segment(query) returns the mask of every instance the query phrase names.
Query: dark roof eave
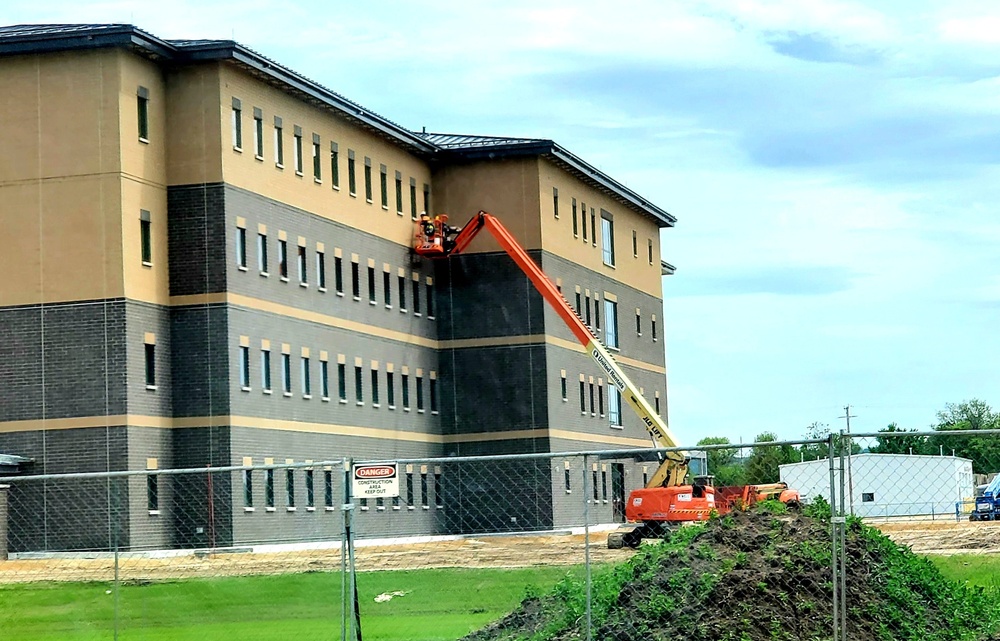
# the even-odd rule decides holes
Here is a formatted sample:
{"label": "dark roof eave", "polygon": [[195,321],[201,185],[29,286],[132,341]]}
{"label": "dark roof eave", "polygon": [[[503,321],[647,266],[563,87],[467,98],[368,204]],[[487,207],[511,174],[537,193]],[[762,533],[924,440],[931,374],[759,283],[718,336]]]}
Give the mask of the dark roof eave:
{"label": "dark roof eave", "polygon": [[661,276],[666,276],[673,275],[676,271],[676,267],[668,262],[662,260],[660,261],[661,267]]}
{"label": "dark roof eave", "polygon": [[33,33],[22,36],[6,36],[0,44],[0,55],[10,55],[44,53],[83,49],[95,49],[117,47],[127,47],[142,50],[152,57],[168,58],[176,55],[177,49],[166,42],[130,25],[123,25],[110,28],[95,29],[90,31],[70,32],[61,35],[49,33]]}

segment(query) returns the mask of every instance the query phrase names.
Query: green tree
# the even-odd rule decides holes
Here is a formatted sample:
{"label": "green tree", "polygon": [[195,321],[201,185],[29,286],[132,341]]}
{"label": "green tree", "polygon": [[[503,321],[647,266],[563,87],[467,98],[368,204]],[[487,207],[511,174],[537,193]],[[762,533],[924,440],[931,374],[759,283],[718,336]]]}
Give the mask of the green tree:
{"label": "green tree", "polygon": [[771,432],[765,432],[757,436],[746,464],[746,482],[751,484],[772,483],[780,480],[779,466],[783,464],[798,461],[799,455],[795,448],[788,445],[766,445],[766,443],[773,442],[778,440],[775,434]]}
{"label": "green tree", "polygon": [[[829,458],[830,448],[828,442],[802,445],[798,451],[800,459],[795,459],[809,461]],[[850,453],[855,454],[861,452],[861,446],[856,442],[846,436],[841,437],[838,433],[834,438],[834,455],[838,457],[841,453],[848,454],[847,445],[850,441]],[[822,439],[827,440],[832,431],[827,423],[814,422],[806,428],[805,439],[809,440]]]}
{"label": "green tree", "polygon": [[[708,473],[715,476],[715,484],[719,486],[740,485],[746,484],[746,474],[744,465],[738,458],[739,448],[737,446],[706,450]],[[728,445],[732,442],[727,437],[707,437],[698,441],[697,445]]]}
{"label": "green tree", "polygon": [[948,431],[1000,429],[1000,416],[986,403],[978,399],[971,399],[957,404],[951,403],[947,404],[944,410],[937,412],[937,424],[932,427],[939,433],[929,437],[927,445],[927,453],[935,454],[941,452],[948,454],[954,451],[955,455],[973,460],[974,473],[988,473],[1000,470],[1000,436],[992,435],[947,435]]}
{"label": "green tree", "polygon": [[928,444],[927,437],[912,435],[916,430],[906,430],[901,428],[894,422],[878,432],[888,435],[876,437],[877,444],[870,448],[871,453],[888,454],[928,454]]}

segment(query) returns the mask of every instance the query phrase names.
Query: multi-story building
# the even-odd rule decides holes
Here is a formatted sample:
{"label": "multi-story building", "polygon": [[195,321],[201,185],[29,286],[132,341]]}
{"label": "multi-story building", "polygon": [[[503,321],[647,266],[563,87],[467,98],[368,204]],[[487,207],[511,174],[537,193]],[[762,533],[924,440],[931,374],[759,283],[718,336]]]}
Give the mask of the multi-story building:
{"label": "multi-story building", "polygon": [[[33,474],[274,464],[353,457],[384,459],[649,446],[646,430],[607,386],[583,349],[508,257],[484,234],[461,256],[430,263],[410,251],[419,212],[448,213],[457,225],[482,208],[497,215],[537,260],[664,416],[667,412],[659,232],[675,218],[550,140],[458,136],[409,131],[233,41],[162,40],[130,25],[37,25],[0,28],[3,154],[0,158],[0,228],[6,241],[0,266],[0,452],[34,458]],[[250,477],[258,502],[277,511],[249,511],[252,492],[217,484],[216,542],[235,543],[296,526],[320,514],[284,510],[272,479]],[[200,545],[197,509],[159,522],[141,485],[129,493],[124,545]],[[79,528],[60,534],[48,515],[82,496],[67,491],[38,501],[38,523],[11,523],[25,541],[34,527],[46,529],[46,547],[87,546]],[[561,474],[545,480],[551,499],[525,526],[555,525]],[[182,489],[163,485],[155,500],[178,505]],[[403,514],[435,528],[434,515],[418,510]],[[612,463],[613,482],[622,486],[624,467]]]}

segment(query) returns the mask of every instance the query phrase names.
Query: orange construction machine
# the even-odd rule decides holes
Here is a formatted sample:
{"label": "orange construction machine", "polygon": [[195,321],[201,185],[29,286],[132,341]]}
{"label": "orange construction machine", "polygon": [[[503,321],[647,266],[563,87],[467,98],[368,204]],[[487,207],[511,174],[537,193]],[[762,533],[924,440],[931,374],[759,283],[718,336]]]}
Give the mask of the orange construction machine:
{"label": "orange construction machine", "polygon": [[776,500],[789,505],[799,505],[801,496],[797,490],[790,489],[785,482],[778,483],[736,486],[715,487],[716,509],[720,515],[735,510],[745,510],[762,501],[769,500]]}
{"label": "orange construction machine", "polygon": [[[445,214],[432,217],[423,214],[417,222],[414,249],[416,254],[429,258],[444,258],[462,252],[481,230],[487,230],[528,277],[536,288],[562,319],[607,377],[610,384],[616,387],[644,424],[656,447],[674,448],[680,445],[666,424],[643,397],[611,355],[547,276],[497,218],[481,210],[463,227],[451,227]],[[630,523],[625,529],[609,534],[608,547],[638,546],[642,538],[661,535],[671,524],[707,520],[715,508],[715,490],[710,483],[685,484],[689,459],[684,451],[673,450],[664,453],[659,467],[650,478],[645,488],[632,491],[626,505],[626,518]]]}

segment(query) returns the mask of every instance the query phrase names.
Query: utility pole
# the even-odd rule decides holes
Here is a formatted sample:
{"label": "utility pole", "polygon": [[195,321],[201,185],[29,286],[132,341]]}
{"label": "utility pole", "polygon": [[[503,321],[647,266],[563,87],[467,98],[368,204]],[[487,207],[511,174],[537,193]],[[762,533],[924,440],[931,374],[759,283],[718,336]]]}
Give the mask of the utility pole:
{"label": "utility pole", "polygon": [[[849,404],[844,407],[845,412],[844,416],[838,417],[846,420],[847,473],[849,494],[850,515],[854,515],[853,480],[851,468],[851,458],[853,442],[851,438],[850,421],[851,418],[856,418],[856,415],[851,414],[851,407]],[[843,443],[841,447],[846,446]]]}

